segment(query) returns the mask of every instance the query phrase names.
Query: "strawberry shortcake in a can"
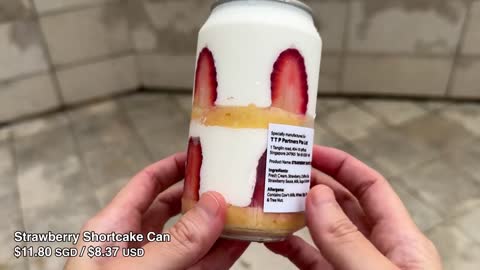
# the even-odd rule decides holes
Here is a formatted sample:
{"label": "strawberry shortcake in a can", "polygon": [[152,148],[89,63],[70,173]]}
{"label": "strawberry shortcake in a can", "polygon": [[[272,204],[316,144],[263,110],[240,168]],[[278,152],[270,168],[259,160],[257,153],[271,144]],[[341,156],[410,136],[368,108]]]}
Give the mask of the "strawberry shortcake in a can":
{"label": "strawberry shortcake in a can", "polygon": [[297,0],[224,0],[215,2],[210,16],[201,29],[199,35],[193,100],[184,191],[182,202],[184,212],[192,208],[202,194],[209,191],[215,191],[222,194],[229,206],[223,236],[229,238],[257,241],[276,241],[281,240],[304,226],[304,202],[310,183],[312,138],[316,108],[322,42],[309,7]]}

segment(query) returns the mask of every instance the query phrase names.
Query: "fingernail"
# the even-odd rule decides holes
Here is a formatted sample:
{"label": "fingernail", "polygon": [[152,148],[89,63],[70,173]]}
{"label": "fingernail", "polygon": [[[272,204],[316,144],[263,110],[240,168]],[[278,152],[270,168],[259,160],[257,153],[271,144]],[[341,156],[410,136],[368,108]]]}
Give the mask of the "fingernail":
{"label": "fingernail", "polygon": [[219,200],[215,197],[215,195],[208,193],[207,193],[203,195],[202,196],[197,206],[203,210],[208,216],[213,217],[217,216],[219,212],[220,208],[220,204]]}
{"label": "fingernail", "polygon": [[326,186],[319,185],[312,189],[311,193],[311,198],[313,205],[318,207],[319,206],[326,205],[324,204],[335,202],[335,198],[334,194],[332,190]]}

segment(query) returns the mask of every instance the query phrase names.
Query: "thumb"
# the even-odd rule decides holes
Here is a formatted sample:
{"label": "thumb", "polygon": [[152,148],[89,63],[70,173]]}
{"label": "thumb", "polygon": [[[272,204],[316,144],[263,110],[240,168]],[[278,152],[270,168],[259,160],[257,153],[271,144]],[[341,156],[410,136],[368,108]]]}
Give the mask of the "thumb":
{"label": "thumb", "polygon": [[335,199],[333,191],[325,185],[318,185],[311,190],[308,196],[306,205],[307,225],[315,243],[324,257],[333,265],[335,269],[356,270],[361,270],[365,269],[374,270],[398,269],[377,250],[370,241],[365,238],[359,231],[355,225],[351,222]]}
{"label": "thumb", "polygon": [[143,261],[149,265],[143,265],[142,269],[186,269],[195,263],[208,253],[221,234],[224,226],[226,209],[226,203],[222,196],[217,193],[209,192],[204,194],[194,208],[187,212],[168,232],[171,236],[171,243],[150,243],[145,248],[145,256],[151,255],[149,259]]}

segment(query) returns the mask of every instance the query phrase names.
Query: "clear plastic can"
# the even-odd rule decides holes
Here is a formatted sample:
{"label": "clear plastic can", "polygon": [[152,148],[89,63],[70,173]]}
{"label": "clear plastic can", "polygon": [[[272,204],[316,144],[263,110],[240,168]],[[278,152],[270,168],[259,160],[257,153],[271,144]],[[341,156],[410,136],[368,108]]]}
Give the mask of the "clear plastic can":
{"label": "clear plastic can", "polygon": [[306,192],[301,191],[310,186],[311,153],[321,55],[322,42],[309,7],[299,1],[293,0],[224,0],[214,3],[210,16],[199,32],[193,101],[184,192],[182,200],[182,209],[184,213],[195,205],[202,193],[212,191],[221,193],[229,205],[223,237],[258,242],[279,241],[305,226],[304,215]]}

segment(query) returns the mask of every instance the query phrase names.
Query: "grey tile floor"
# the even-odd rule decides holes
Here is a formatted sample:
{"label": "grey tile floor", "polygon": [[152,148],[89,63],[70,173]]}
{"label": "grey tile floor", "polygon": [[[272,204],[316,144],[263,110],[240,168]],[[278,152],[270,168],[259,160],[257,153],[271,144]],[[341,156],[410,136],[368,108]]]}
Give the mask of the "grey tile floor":
{"label": "grey tile floor", "polygon": [[[135,94],[16,124],[0,129],[0,230],[0,240],[7,245],[0,245],[0,269],[60,269],[65,259],[60,258],[40,259],[13,259],[13,230],[73,232],[78,231],[83,223],[106,204],[134,173],[150,163],[185,148],[189,124],[190,96],[167,94]],[[436,244],[442,255],[447,270],[480,269],[480,263],[480,111],[480,104],[471,104],[323,98],[319,100],[317,114],[316,143],[337,147],[353,154],[385,175],[402,198],[418,225]],[[270,253],[261,245],[253,244],[233,269],[295,269],[289,262]],[[308,234],[305,230],[298,233],[308,239]]]}

